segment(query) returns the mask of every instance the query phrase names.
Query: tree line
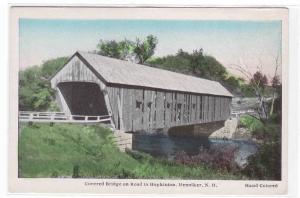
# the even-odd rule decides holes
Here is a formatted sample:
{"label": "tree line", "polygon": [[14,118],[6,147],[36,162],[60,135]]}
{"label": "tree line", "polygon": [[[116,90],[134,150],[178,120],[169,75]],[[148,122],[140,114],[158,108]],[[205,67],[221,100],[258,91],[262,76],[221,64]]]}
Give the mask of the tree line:
{"label": "tree line", "polygon": [[132,61],[137,63],[181,73],[211,80],[218,81],[235,95],[248,96],[253,96],[255,95],[251,87],[243,78],[234,76],[235,75],[230,74],[224,66],[212,56],[205,55],[203,48],[195,49],[190,53],[181,49],[174,55],[169,55],[162,57],[153,57],[158,41],[157,36],[149,35],[144,39],[136,38],[135,41],[126,39],[120,41],[112,40],[101,40],[98,44],[96,53],[106,56],[119,59]]}
{"label": "tree line", "polygon": [[[224,66],[213,57],[205,54],[202,48],[196,49],[191,52],[184,51],[183,49],[179,49],[177,53],[173,55],[169,55],[162,57],[155,57],[153,56],[158,43],[158,38],[152,35],[148,35],[143,39],[137,38],[133,40],[124,39],[120,41],[112,40],[100,40],[97,46],[96,53],[101,55],[124,60],[132,61],[137,63],[181,73],[216,81],[220,82],[224,86],[235,95],[246,96],[255,96],[255,92],[251,86],[255,84],[254,82],[263,81],[263,82],[259,84],[266,88],[268,83],[263,80],[264,76],[260,71],[253,78],[248,84],[243,78],[234,76],[229,73]],[[69,57],[59,57],[59,58],[48,60],[39,66],[33,66],[19,72],[19,110],[33,110],[37,111],[48,110],[58,110],[54,100],[54,90],[51,89],[49,78],[56,73],[65,63]]]}

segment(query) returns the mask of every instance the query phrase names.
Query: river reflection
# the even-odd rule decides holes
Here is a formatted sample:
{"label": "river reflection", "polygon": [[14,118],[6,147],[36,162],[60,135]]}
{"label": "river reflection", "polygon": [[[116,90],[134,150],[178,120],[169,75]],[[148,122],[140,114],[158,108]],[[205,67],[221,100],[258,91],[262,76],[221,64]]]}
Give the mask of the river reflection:
{"label": "river reflection", "polygon": [[170,137],[162,135],[155,135],[137,134],[133,134],[133,144],[132,146],[133,150],[138,150],[150,154],[155,157],[164,158],[169,160],[173,160],[176,155],[179,151],[185,151],[189,155],[195,155],[199,154],[199,151],[204,148],[207,149],[214,145],[218,145],[218,148],[222,149],[223,146],[229,146],[227,145],[235,146],[237,149],[235,153],[235,160],[240,166],[247,162],[247,157],[253,154],[257,151],[257,146],[254,142],[242,140],[229,140],[213,139],[209,139],[205,137],[200,138],[188,137]]}

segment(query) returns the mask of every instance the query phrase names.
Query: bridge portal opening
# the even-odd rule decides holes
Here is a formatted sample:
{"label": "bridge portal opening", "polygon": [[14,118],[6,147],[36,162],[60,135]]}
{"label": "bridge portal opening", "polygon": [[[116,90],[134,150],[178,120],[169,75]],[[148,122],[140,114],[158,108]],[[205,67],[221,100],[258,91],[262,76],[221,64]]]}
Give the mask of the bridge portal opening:
{"label": "bridge portal opening", "polygon": [[99,86],[95,83],[83,82],[64,82],[58,84],[58,87],[67,104],[68,107],[72,115],[78,115],[95,116],[108,115],[108,111],[106,106],[103,92],[101,91]]}

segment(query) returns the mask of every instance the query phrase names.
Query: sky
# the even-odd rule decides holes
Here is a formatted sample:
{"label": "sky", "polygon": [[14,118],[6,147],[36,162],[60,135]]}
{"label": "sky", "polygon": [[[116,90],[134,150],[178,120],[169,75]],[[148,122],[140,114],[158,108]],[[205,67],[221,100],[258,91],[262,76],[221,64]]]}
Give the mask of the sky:
{"label": "sky", "polygon": [[281,21],[257,21],[193,20],[96,20],[76,20],[20,19],[19,23],[20,49],[20,68],[23,69],[33,65],[39,65],[49,59],[64,56],[69,56],[78,51],[91,51],[96,50],[96,46],[100,39],[105,40],[117,40],[143,38],[150,34],[155,35],[158,39],[158,44],[154,56],[158,57],[175,54],[180,49],[191,52],[195,49],[203,48],[204,54],[213,56],[231,72],[236,75],[243,76],[235,69],[236,65],[245,65],[253,74],[257,69],[257,65],[262,65],[262,71],[269,76],[274,75],[276,57],[281,57]]}

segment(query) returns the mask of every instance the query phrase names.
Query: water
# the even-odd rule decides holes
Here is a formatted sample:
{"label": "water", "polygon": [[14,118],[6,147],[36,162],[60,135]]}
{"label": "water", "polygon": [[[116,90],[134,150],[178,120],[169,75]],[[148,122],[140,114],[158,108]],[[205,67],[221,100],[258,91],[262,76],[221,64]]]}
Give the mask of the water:
{"label": "water", "polygon": [[164,158],[169,160],[173,160],[176,155],[179,151],[183,151],[190,155],[197,155],[201,148],[209,149],[212,146],[217,145],[221,150],[223,146],[228,146],[228,145],[236,147],[237,149],[235,153],[235,160],[239,166],[244,166],[247,162],[247,158],[252,155],[257,151],[257,146],[254,142],[242,140],[227,140],[202,138],[186,137],[171,137],[160,135],[133,134],[133,149],[147,153],[148,153],[155,157]]}

